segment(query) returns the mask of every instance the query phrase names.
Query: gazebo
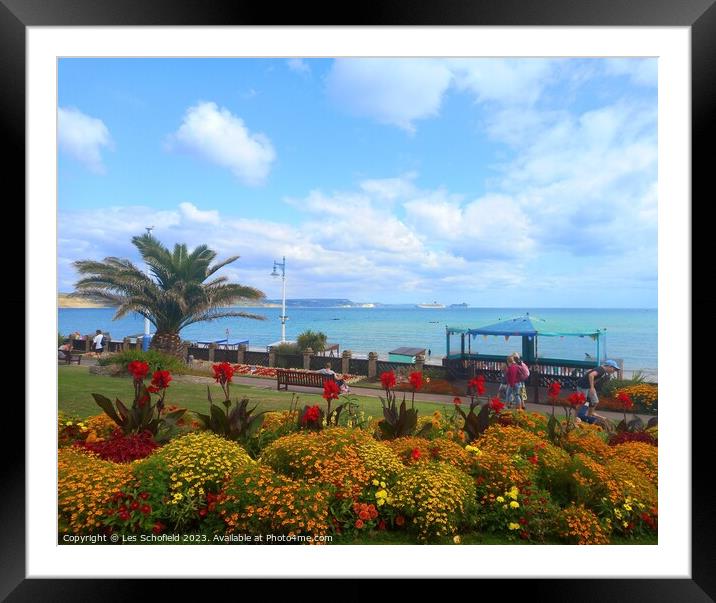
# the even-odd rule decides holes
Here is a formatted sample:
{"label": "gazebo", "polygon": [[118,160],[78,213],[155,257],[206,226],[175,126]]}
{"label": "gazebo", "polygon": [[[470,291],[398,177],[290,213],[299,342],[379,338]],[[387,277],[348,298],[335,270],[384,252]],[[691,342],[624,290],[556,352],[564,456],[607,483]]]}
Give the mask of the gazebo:
{"label": "gazebo", "polygon": [[[594,329],[575,331],[559,331],[544,320],[527,314],[476,328],[446,327],[446,355],[443,362],[453,377],[469,378],[478,373],[483,374],[488,381],[497,382],[501,380],[505,355],[482,354],[472,348],[472,340],[479,336],[503,336],[507,341],[511,337],[521,337],[521,356],[531,369],[530,384],[545,387],[555,380],[569,387],[574,387],[577,375],[585,369],[597,366],[605,355],[606,329]],[[587,337],[593,340],[595,345],[595,355],[585,360],[578,360],[540,357],[538,340],[543,337]],[[460,338],[460,349],[451,346],[451,338],[458,334]]]}

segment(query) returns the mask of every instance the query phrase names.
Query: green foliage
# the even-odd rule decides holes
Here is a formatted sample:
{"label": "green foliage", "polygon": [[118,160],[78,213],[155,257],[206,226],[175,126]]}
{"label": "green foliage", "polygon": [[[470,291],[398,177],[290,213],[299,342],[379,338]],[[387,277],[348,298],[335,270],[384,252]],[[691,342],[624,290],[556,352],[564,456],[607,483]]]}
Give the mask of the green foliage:
{"label": "green foliage", "polygon": [[93,397],[102,410],[121,428],[124,434],[138,433],[149,431],[157,442],[167,441],[176,432],[176,424],[186,411],[186,409],[178,409],[162,415],[163,399],[159,399],[156,403],[152,403],[150,394],[143,382],[138,387],[138,392],[130,409],[117,398],[114,403],[108,398],[100,394],[92,393]]}
{"label": "green foliage", "polygon": [[127,365],[133,361],[138,361],[145,362],[149,365],[151,373],[160,370],[167,370],[174,374],[182,374],[187,372],[187,365],[175,356],[155,350],[150,350],[146,352],[139,350],[126,350],[113,355],[99,358],[97,363],[102,366],[113,364],[117,364],[121,366],[125,369],[125,375]]}
{"label": "green foliage", "polygon": [[327,343],[327,335],[322,332],[314,332],[310,329],[301,333],[297,338],[297,347],[301,352],[309,348],[310,348],[315,352],[319,352],[324,351]]}
{"label": "green foliage", "polygon": [[66,338],[60,333],[58,331],[58,347],[62,345],[65,341]]}
{"label": "green foliage", "polygon": [[232,409],[229,398],[223,402],[224,408],[214,403],[208,386],[207,391],[209,403],[209,414],[195,413],[207,429],[230,440],[245,442],[254,436],[263,423],[265,411],[255,414],[254,413],[258,405],[248,409],[249,399],[245,398],[235,402]]}
{"label": "green foliage", "polygon": [[624,388],[640,384],[646,381],[645,376],[639,371],[635,371],[630,379],[618,379],[613,377],[607,380],[601,387],[601,393],[606,397],[615,397],[618,391]]}
{"label": "green foliage", "polygon": [[[387,399],[380,396],[383,412],[383,419],[378,424],[380,439],[389,440],[401,437],[415,435],[418,415],[418,410],[414,408],[406,409],[405,394],[399,408],[397,405],[394,392],[387,392]],[[432,427],[429,422],[421,429],[417,435],[426,438]]]}
{"label": "green foliage", "polygon": [[[476,400],[473,400],[470,405],[469,412],[466,413],[456,405],[455,410],[463,419],[463,424],[462,428],[465,433],[468,442],[473,441],[492,424],[498,420],[496,414],[491,417],[488,404],[485,404],[480,408],[478,404]],[[479,413],[475,413],[476,408],[480,409]]]}
{"label": "green foliage", "polygon": [[296,355],[301,353],[301,351],[296,343],[291,343],[285,342],[272,347],[277,356],[288,355]]}

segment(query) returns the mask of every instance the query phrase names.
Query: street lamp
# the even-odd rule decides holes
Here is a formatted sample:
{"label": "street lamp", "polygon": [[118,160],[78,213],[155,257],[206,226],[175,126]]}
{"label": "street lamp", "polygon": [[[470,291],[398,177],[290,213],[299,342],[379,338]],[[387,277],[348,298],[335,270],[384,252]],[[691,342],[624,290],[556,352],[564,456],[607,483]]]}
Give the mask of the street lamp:
{"label": "street lamp", "polygon": [[[150,321],[146,316],[144,319],[144,336],[142,339],[142,349],[145,353],[149,348]],[[148,235],[151,235],[151,231],[154,229],[154,225],[150,227],[146,227],[145,229]],[[146,269],[147,276],[150,276],[149,264]]]}
{"label": "street lamp", "polygon": [[287,319],[286,312],[286,291],[285,268],[285,255],[282,259],[281,263],[274,261],[273,270],[270,276],[279,277],[279,272],[277,272],[277,268],[281,269],[280,275],[282,279],[282,315],[280,316],[282,328],[281,331],[281,342],[283,343],[286,341],[285,336],[285,324]]}

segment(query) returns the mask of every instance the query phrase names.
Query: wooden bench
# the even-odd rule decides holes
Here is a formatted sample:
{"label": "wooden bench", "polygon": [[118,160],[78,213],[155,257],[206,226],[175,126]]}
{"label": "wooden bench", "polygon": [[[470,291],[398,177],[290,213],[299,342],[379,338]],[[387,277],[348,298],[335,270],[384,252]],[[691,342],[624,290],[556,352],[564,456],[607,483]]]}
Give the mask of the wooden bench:
{"label": "wooden bench", "polygon": [[288,385],[293,385],[309,387],[323,388],[323,384],[325,380],[335,381],[334,376],[316,372],[289,370],[291,369],[276,369],[277,385],[277,390],[283,390],[287,391]]}
{"label": "wooden bench", "polygon": [[75,361],[80,365],[82,356],[82,353],[62,351],[58,351],[58,360],[63,361],[68,365]]}

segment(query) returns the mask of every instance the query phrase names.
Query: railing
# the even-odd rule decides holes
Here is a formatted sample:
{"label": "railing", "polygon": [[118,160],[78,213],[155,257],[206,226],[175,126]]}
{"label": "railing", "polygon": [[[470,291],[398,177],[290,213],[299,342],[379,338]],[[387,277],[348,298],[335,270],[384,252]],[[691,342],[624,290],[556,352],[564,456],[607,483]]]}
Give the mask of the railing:
{"label": "railing", "polygon": [[349,365],[349,373],[355,375],[368,375],[368,366],[369,362],[367,359],[355,358],[351,358]]}
{"label": "railing", "polygon": [[261,366],[269,366],[269,356],[268,352],[246,351],[244,355],[244,362],[245,364]]}
{"label": "railing", "polygon": [[396,373],[403,373],[407,376],[410,372],[416,370],[414,369],[415,365],[413,363],[395,362],[389,362],[377,360],[376,364],[377,376],[381,375],[381,373],[390,371],[394,371]]}
{"label": "railing", "polygon": [[303,356],[300,354],[276,354],[275,359],[275,365],[277,368],[292,369],[303,369]]}

